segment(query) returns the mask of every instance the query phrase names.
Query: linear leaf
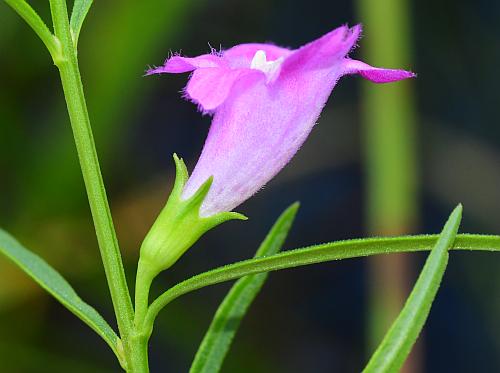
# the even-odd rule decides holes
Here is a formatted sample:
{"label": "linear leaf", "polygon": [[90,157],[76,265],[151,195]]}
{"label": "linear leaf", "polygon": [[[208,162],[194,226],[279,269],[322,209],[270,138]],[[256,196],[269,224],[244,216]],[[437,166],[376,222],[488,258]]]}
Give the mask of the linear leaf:
{"label": "linear leaf", "polygon": [[[249,259],[221,267],[199,274],[181,282],[166,291],[151,304],[149,309],[146,322],[151,325],[161,309],[176,298],[192,291],[208,286],[240,278],[247,275],[284,269],[341,259],[364,257],[371,255],[407,252],[426,251],[431,249],[439,235],[416,235],[399,237],[356,239],[323,244],[287,251],[266,257]],[[500,251],[500,236],[494,235],[458,234],[452,249],[459,250]]]}
{"label": "linear leaf", "polygon": [[92,6],[93,0],[75,0],[74,3],[70,23],[71,29],[73,33],[75,46],[77,44],[81,28],[87,14],[91,6]]}
{"label": "linear leaf", "polygon": [[[242,278],[235,283],[219,307],[211,324],[197,352],[191,367],[190,373],[215,373],[219,372],[225,357],[228,351],[242,319],[245,315],[249,307],[259,292],[267,278],[268,273],[261,273]],[[280,216],[260,246],[255,257],[260,257],[277,253],[282,247],[294,220],[299,204],[295,203],[285,210]]]}
{"label": "linear leaf", "polygon": [[22,0],[4,0],[8,5],[17,12],[39,37],[45,45],[49,52],[53,56],[57,53],[58,49],[55,38],[47,26],[44,22],[36,12],[26,1]]}
{"label": "linear leaf", "polygon": [[415,285],[402,310],[371,358],[363,372],[368,373],[375,373],[398,372],[409,354],[424,325],[442,280],[448,261],[448,249],[452,247],[461,221],[462,206],[458,205],[453,211],[445,225],[423,268]]}
{"label": "linear leaf", "polygon": [[78,317],[103,338],[120,360],[120,355],[118,352],[118,346],[121,341],[113,330],[109,325],[95,309],[83,301],[67,281],[55,270],[41,258],[24,247],[8,233],[0,229],[0,252],[19,266],[22,270],[59,301],[63,305]]}

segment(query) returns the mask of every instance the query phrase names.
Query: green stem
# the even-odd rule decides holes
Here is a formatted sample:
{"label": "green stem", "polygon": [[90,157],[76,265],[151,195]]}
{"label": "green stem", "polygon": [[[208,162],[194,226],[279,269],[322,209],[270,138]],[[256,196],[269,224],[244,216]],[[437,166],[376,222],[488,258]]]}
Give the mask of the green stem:
{"label": "green stem", "polygon": [[[416,143],[416,118],[411,80],[383,86],[376,86],[367,82],[363,86],[363,122],[367,200],[366,219],[369,232],[373,235],[399,235],[414,231],[418,220],[418,171]],[[408,69],[411,65],[411,26],[410,2],[406,0],[357,0],[359,13],[366,35],[363,41],[364,55],[368,63],[378,66]],[[378,343],[399,312],[411,288],[410,281],[412,270],[411,258],[399,255],[386,257],[375,257],[369,261],[369,302],[367,344],[367,350],[371,351]],[[412,371],[418,371],[418,358],[406,367]]]}
{"label": "green stem", "polygon": [[135,299],[135,311],[134,324],[131,339],[131,354],[133,355],[132,359],[139,364],[137,372],[148,372],[148,344],[151,333],[148,329],[144,327],[144,323],[148,309],[149,303],[149,294],[151,285],[153,280],[158,273],[150,271],[151,266],[145,264],[143,259],[141,257],[139,260],[136,278]]}
{"label": "green stem", "polygon": [[127,372],[134,373],[149,373],[148,356],[148,343],[150,334],[142,333],[143,332],[138,333],[133,331],[128,339],[130,348],[127,356],[128,366]]}
{"label": "green stem", "polygon": [[100,169],[83,90],[76,52],[71,33],[65,0],[50,0],[55,35],[61,43],[61,55],[53,60],[59,70],[78,154],[98,241],[107,280],[110,291],[119,330],[124,346],[124,350],[128,371],[133,372],[147,372],[140,361],[134,361],[139,354],[133,345],[140,340],[133,335],[133,317],[134,313],[124,271],[120,252]]}
{"label": "green stem", "polygon": [[17,12],[35,32],[46,46],[53,58],[55,58],[60,52],[60,45],[57,39],[52,34],[43,21],[39,16],[28,3],[23,0],[4,0],[7,4]]}
{"label": "green stem", "polygon": [[157,273],[150,270],[153,266],[145,264],[144,258],[140,258],[139,260],[136,278],[135,299],[135,312],[134,325],[135,329],[139,331],[142,330],[142,325],[146,316],[149,304],[149,293],[152,282],[155,277],[156,277]]}

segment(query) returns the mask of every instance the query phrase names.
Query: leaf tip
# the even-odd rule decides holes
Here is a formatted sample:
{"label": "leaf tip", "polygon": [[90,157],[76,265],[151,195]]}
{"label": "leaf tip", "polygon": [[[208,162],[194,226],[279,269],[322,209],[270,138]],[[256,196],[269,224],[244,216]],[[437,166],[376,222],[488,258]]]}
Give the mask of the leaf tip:
{"label": "leaf tip", "polygon": [[459,219],[461,219],[463,211],[463,207],[462,203],[458,203],[458,204],[453,211],[451,215]]}
{"label": "leaf tip", "polygon": [[298,210],[300,207],[300,202],[298,201],[296,201],[290,205],[285,211],[284,213],[290,213],[294,215],[294,216],[296,215]]}

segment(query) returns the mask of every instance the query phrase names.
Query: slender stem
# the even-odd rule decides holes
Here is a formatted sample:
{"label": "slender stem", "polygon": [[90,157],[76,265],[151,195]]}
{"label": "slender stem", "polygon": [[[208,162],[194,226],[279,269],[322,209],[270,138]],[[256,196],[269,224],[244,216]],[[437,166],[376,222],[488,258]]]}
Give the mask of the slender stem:
{"label": "slender stem", "polygon": [[[414,79],[385,85],[375,85],[369,82],[363,85],[363,111],[365,158],[367,174],[367,222],[370,230],[379,234],[403,234],[418,221],[418,171],[416,143],[416,116],[414,104],[413,89]],[[364,56],[370,64],[387,67],[411,69],[410,4],[409,0],[358,0],[359,14],[366,36],[363,40]]]}
{"label": "slender stem", "polygon": [[58,41],[50,31],[46,25],[40,17],[26,1],[22,0],[4,0],[7,4],[17,12],[34,31],[39,37],[45,45],[49,51],[53,58],[60,53],[60,46]]}
{"label": "slender stem", "polygon": [[129,337],[129,341],[130,349],[128,355],[129,366],[126,372],[135,373],[149,373],[148,356],[148,343],[150,334],[133,332]]}
{"label": "slender stem", "polygon": [[144,319],[145,319],[149,304],[149,293],[152,282],[155,277],[156,277],[157,273],[150,271],[151,266],[145,264],[143,258],[140,258],[139,260],[136,278],[135,299],[135,311],[134,326],[137,330],[141,330]]}
{"label": "slender stem", "polygon": [[144,369],[144,373],[148,371],[148,344],[152,328],[145,325],[145,321],[148,310],[149,302],[149,295],[151,284],[158,273],[150,270],[154,267],[145,263],[144,258],[140,258],[139,260],[136,278],[135,297],[135,313],[134,322],[132,352],[135,356],[134,359],[140,363],[140,369]]}
{"label": "slender stem", "polygon": [[[65,0],[50,0],[52,15],[56,37],[60,40],[62,48],[62,57],[54,61],[59,69],[63,88],[84,180],[87,192],[100,250],[120,333],[123,340],[126,358],[131,354],[128,338],[133,328],[133,309],[124,271],[120,252],[100,169],[92,133],[81,80],[76,52],[71,35]],[[130,370],[132,362],[127,361]]]}
{"label": "slender stem", "polygon": [[[415,226],[418,222],[418,169],[417,164],[415,112],[411,80],[384,86],[375,86],[371,84],[363,84],[363,115],[365,162],[367,190],[367,206],[366,217],[368,229],[372,235],[400,235],[416,231]],[[411,38],[410,31],[411,17],[409,0],[358,0],[359,15],[367,36],[363,41],[365,56],[368,62],[379,66],[399,68],[411,68]],[[369,262],[369,302],[367,344],[367,350],[370,351],[378,345],[385,332],[399,312],[411,288],[410,281],[413,266],[410,257],[402,255],[393,255],[371,258]],[[404,373],[420,371],[417,347],[403,370]]]}

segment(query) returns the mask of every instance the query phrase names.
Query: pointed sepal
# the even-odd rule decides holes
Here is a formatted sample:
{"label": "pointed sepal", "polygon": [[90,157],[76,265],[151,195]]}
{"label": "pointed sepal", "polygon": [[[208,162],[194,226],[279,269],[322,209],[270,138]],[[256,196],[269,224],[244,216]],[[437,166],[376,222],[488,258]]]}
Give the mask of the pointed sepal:
{"label": "pointed sepal", "polygon": [[175,154],[173,156],[176,168],[176,177],[172,191],[165,206],[145,238],[141,247],[140,258],[142,263],[148,267],[148,271],[156,275],[171,266],[206,232],[224,222],[231,220],[247,220],[244,215],[234,212],[222,212],[206,217],[200,217],[200,208],[213,182],[213,177],[208,178],[192,196],[186,199],[182,199],[182,193],[189,176],[187,169],[183,160]]}

